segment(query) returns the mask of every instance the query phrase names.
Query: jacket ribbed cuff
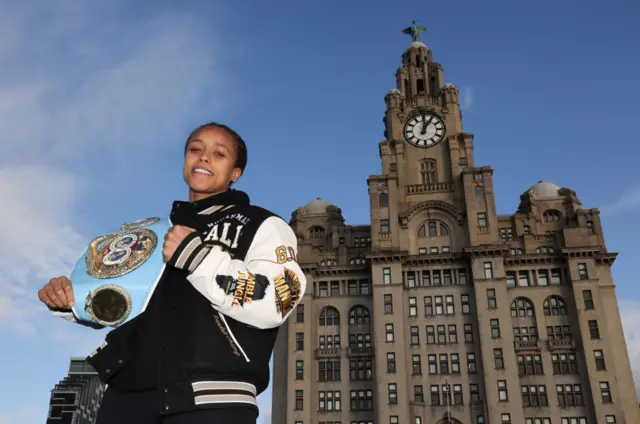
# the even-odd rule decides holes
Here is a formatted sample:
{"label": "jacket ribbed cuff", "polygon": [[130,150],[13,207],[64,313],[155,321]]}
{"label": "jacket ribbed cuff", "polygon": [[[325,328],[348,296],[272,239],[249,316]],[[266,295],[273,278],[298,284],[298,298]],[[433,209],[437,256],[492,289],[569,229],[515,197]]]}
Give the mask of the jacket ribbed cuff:
{"label": "jacket ribbed cuff", "polygon": [[168,264],[177,268],[191,272],[197,268],[197,267],[210,251],[211,246],[204,244],[198,233],[194,231],[186,237],[178,247],[169,261]]}

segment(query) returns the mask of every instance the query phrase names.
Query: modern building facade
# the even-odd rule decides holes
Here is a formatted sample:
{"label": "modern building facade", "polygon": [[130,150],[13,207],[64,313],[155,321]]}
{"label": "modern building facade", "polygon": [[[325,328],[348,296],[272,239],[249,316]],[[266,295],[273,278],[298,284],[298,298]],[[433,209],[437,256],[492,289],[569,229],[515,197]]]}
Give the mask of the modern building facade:
{"label": "modern building facade", "polygon": [[100,380],[96,371],[82,358],[71,358],[68,375],[55,386],[52,391],[47,424],[94,424],[97,417],[97,412],[105,390],[105,386]]}
{"label": "modern building facade", "polygon": [[395,74],[396,87],[386,95],[385,139],[378,144],[383,172],[368,177],[371,223],[365,226],[347,226],[339,208],[319,198],[293,212],[290,224],[299,237],[299,257],[309,281],[303,301],[281,332],[274,352],[273,424],[640,424],[640,413],[610,268],[617,255],[606,250],[598,209],[584,209],[575,191],[540,181],[521,194],[519,209],[512,215],[497,216],[491,167],[475,163],[473,135],[463,131],[458,89],[444,80],[443,67],[435,61],[431,50],[414,36]]}

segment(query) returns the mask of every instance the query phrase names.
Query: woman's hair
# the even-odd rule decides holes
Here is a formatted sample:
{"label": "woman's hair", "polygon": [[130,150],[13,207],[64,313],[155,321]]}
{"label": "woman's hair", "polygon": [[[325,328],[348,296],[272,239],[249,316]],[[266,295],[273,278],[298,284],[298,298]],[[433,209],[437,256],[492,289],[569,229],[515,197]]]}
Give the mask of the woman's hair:
{"label": "woman's hair", "polygon": [[245,143],[238,133],[226,125],[214,122],[210,122],[200,126],[191,132],[187,139],[185,144],[184,153],[186,154],[189,141],[200,131],[206,128],[218,128],[224,131],[234,140],[236,147],[236,158],[235,167],[240,168],[243,173],[248,159],[247,147]]}

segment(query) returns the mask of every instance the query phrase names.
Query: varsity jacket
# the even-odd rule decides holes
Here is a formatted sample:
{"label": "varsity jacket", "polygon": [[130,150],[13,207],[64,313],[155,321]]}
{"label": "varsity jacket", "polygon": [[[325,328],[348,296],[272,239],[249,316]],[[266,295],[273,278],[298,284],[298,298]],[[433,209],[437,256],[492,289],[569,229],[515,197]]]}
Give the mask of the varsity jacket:
{"label": "varsity jacket", "polygon": [[262,208],[251,205],[246,194],[235,189],[193,203],[174,201],[170,219],[173,225],[184,225],[197,230],[185,238],[167,264],[144,312],[107,334],[104,344],[86,359],[97,371],[102,381],[118,392],[158,391],[162,402],[159,406],[163,414],[173,414],[201,408],[248,406],[258,411],[256,397],[269,386],[269,363],[278,330],[298,305],[306,289],[306,279],[297,262],[297,239],[290,226],[281,218]]}

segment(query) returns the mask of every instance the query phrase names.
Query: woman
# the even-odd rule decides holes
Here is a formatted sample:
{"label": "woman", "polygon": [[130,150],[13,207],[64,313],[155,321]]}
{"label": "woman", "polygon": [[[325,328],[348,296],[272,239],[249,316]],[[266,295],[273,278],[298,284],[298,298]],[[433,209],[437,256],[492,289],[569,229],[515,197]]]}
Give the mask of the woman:
{"label": "woman", "polygon": [[[278,330],[299,303],[306,287],[305,277],[297,262],[297,239],[291,228],[283,219],[264,209],[251,205],[246,194],[229,187],[242,176],[247,160],[247,148],[241,137],[226,125],[209,123],[196,129],[186,141],[183,175],[189,189],[189,202],[174,201],[171,216],[172,225],[163,243],[163,256],[167,265],[145,311],[108,334],[105,343],[87,358],[108,387],[101,404],[97,424],[139,424],[256,423],[258,409],[256,398],[269,384],[269,362]],[[39,298],[56,314],[75,321],[70,309],[74,302],[72,284],[65,276],[53,279],[39,291]]]}

